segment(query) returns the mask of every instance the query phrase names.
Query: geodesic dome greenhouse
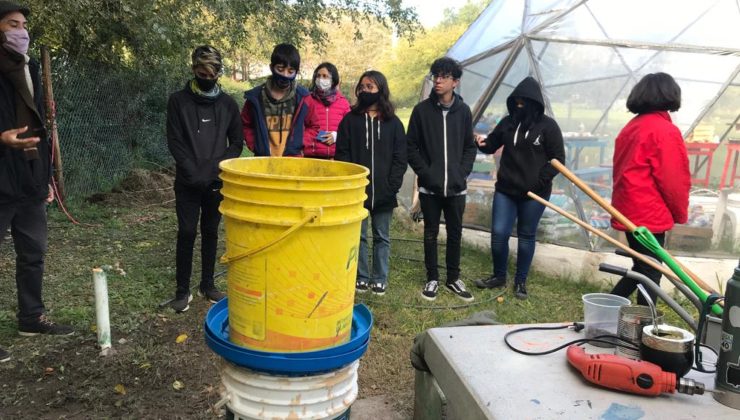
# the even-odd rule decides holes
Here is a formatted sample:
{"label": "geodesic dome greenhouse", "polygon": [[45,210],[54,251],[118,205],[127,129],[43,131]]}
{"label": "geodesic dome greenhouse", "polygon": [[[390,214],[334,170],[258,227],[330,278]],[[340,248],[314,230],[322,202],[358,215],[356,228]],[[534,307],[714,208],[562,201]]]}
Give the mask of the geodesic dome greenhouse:
{"label": "geodesic dome greenhouse", "polygon": [[[740,169],[738,165],[740,147],[740,0],[620,0],[493,0],[446,54],[462,63],[465,69],[458,91],[473,110],[476,133],[487,134],[506,113],[506,98],[524,77],[532,76],[541,82],[546,99],[546,113],[554,117],[563,132],[566,148],[566,165],[608,201],[611,193],[613,140],[632,115],[625,109],[626,98],[636,82],[648,73],[665,72],[673,76],[682,88],[682,107],[671,116],[684,135],[692,171],[692,188],[689,223],[677,227],[669,234],[667,248],[694,253],[717,252],[736,253],[740,245]],[[497,167],[496,156],[479,155],[469,183],[466,224],[490,228],[490,205]],[[609,226],[609,216],[563,177],[558,175],[551,200],[593,226],[616,235]],[[602,244],[597,237],[548,209],[540,225],[539,240],[598,250]],[[423,90],[424,98],[432,86],[426,85]]]}

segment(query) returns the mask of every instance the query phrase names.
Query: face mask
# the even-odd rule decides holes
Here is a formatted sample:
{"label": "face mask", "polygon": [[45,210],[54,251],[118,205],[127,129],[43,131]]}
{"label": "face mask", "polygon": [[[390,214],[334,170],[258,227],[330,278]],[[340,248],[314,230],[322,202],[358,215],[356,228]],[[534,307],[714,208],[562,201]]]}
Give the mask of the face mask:
{"label": "face mask", "polygon": [[332,79],[330,78],[324,79],[320,78],[316,78],[315,81],[316,87],[323,91],[327,91],[331,89],[332,85]]}
{"label": "face mask", "polygon": [[273,69],[271,70],[272,74],[272,79],[276,86],[282,89],[287,89],[297,76],[297,72],[290,77],[287,77],[277,72]]}
{"label": "face mask", "polygon": [[380,96],[380,92],[376,92],[372,93],[363,91],[358,94],[358,98],[359,104],[363,107],[368,107],[374,104],[379,100]]}
{"label": "face mask", "polygon": [[217,79],[204,79],[197,76],[195,76],[195,79],[198,86],[203,92],[210,92],[215,86],[217,82]]}
{"label": "face mask", "polygon": [[27,54],[30,42],[30,38],[27,30],[23,29],[12,29],[3,33],[6,39],[3,45],[6,49],[16,52],[20,54]]}

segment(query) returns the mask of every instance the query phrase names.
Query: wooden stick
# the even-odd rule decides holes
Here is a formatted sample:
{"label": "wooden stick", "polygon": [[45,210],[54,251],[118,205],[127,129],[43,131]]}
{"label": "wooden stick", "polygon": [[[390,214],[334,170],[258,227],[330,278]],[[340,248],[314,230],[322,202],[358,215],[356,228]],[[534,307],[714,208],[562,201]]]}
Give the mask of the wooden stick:
{"label": "wooden stick", "polygon": [[65,197],[65,184],[63,170],[63,166],[60,148],[54,102],[51,72],[51,61],[49,52],[46,46],[41,46],[42,57],[43,83],[47,118],[50,129],[50,137],[52,141],[54,164],[54,177],[57,183],[58,198],[63,204]]}
{"label": "wooden stick", "polygon": [[597,229],[593,227],[589,224],[577,218],[558,206],[553,204],[534,193],[528,191],[528,196],[584,228],[615,246],[623,250],[633,257],[639,259],[653,268],[659,271],[664,275],[675,285],[684,285],[678,276],[666,267],[657,263],[652,259],[636,251]]}
{"label": "wooden stick", "polygon": [[[561,173],[591,198],[620,223],[627,228],[630,233],[634,232],[638,227],[628,219],[609,203],[600,196],[561,163],[557,159],[553,159],[549,162]],[[677,260],[669,253],[665,251],[688,276],[701,288],[711,293],[720,294],[702,280],[698,276]]]}

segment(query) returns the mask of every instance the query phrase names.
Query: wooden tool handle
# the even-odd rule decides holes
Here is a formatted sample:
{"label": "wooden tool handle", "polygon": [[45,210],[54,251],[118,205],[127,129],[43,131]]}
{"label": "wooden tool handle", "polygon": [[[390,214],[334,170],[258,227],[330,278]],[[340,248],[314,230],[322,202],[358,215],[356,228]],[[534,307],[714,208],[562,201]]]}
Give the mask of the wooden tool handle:
{"label": "wooden tool handle", "polygon": [[[635,231],[637,226],[628,219],[609,203],[600,196],[581,180],[572,172],[556,159],[552,159],[550,162],[555,168],[584,192],[627,229],[630,233]],[[694,273],[677,260],[671,256],[685,273],[700,287],[706,291],[717,294],[720,294],[704,282]]]}
{"label": "wooden tool handle", "polygon": [[632,232],[638,227],[628,219],[609,203],[595,192],[572,172],[556,159],[552,159],[550,162],[555,168],[584,192],[619,222],[626,227],[629,232]]}
{"label": "wooden tool handle", "polygon": [[548,207],[587,230],[626,252],[633,257],[639,259],[653,268],[659,271],[669,279],[674,285],[683,284],[676,274],[664,266],[655,262],[654,260],[640,253],[625,245],[601,231],[593,227],[589,224],[577,218],[558,206],[550,202],[531,192],[527,192],[529,197]]}

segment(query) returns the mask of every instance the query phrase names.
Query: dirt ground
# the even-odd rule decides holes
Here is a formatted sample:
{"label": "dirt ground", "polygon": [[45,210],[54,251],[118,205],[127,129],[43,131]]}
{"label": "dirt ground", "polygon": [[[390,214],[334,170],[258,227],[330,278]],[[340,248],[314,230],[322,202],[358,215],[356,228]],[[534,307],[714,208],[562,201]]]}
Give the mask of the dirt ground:
{"label": "dirt ground", "polygon": [[[12,246],[7,235],[0,248],[0,345],[12,354],[11,362],[0,363],[0,419],[82,419],[115,418],[144,419],[203,419],[223,417],[225,411],[212,409],[220,399],[219,358],[204,342],[203,321],[210,304],[196,296],[187,313],[177,314],[167,308],[159,308],[157,303],[170,294],[174,283],[170,273],[174,262],[174,207],[170,176],[137,171],[110,194],[97,194],[88,200],[104,209],[103,218],[118,218],[113,226],[75,227],[59,216],[50,220],[49,252],[43,293],[52,317],[73,323],[78,331],[70,337],[19,337],[16,333]],[[377,415],[385,410],[396,418],[410,418],[413,397],[413,372],[408,360],[411,336],[386,333],[375,327],[369,350],[361,361],[359,375],[360,397],[369,401],[362,410]],[[136,261],[149,270],[109,280],[114,355],[100,357],[94,328],[94,303],[89,291],[88,262],[66,259],[109,252]],[[136,211],[109,211],[123,206]],[[184,334],[189,338],[179,344],[176,339]],[[129,248],[133,251],[130,257],[124,256]]]}

